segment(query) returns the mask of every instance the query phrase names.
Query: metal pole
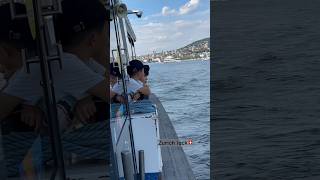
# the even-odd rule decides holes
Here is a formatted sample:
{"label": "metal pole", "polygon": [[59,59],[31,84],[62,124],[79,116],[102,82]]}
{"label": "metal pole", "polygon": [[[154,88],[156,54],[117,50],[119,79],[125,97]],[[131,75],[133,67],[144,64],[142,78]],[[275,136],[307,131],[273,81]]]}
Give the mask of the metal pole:
{"label": "metal pole", "polygon": [[133,43],[133,47],[135,59],[137,59],[136,50],[134,45]]}
{"label": "metal pole", "polygon": [[144,150],[139,150],[139,168],[140,180],[145,180],[145,167],[144,154]]}
{"label": "metal pole", "polygon": [[[131,117],[131,113],[129,103],[126,103],[126,107],[129,119],[129,129],[130,139],[132,151],[132,158],[134,165],[134,173],[136,176],[137,172],[137,166],[135,149],[133,133]],[[129,56],[128,52],[128,48],[125,34],[124,27],[124,22],[122,18],[119,18],[119,21],[120,27],[123,43],[123,44],[125,51],[126,59],[124,64],[122,65],[127,66],[128,64]],[[127,89],[126,85],[127,84],[123,84],[124,93],[127,101],[128,101],[127,93]],[[122,75],[124,79],[124,70],[122,66]],[[121,58],[120,56],[120,60],[121,62]],[[121,64],[124,62],[122,61],[123,62],[119,64]],[[124,81],[122,82],[124,83]]]}
{"label": "metal pole", "polygon": [[44,92],[44,98],[47,110],[47,116],[49,124],[51,135],[53,150],[55,158],[55,163],[57,166],[57,170],[59,179],[64,180],[66,179],[65,169],[64,164],[62,147],[59,128],[57,116],[57,112],[56,105],[54,89],[52,79],[52,75],[49,66],[47,52],[45,37],[45,32],[42,13],[41,8],[41,0],[33,0],[36,29],[37,41],[39,45],[39,54],[41,70],[42,80],[42,84]]}
{"label": "metal pole", "polygon": [[132,180],[136,179],[134,177],[133,165],[131,159],[131,155],[129,151],[122,151],[121,154],[123,169],[124,176],[125,180]]}
{"label": "metal pole", "polygon": [[[126,100],[128,101],[127,93],[127,89],[125,81],[125,75],[124,66],[127,66],[127,61],[129,56],[126,48],[125,53],[126,57],[126,63],[123,63],[122,57],[121,55],[120,40],[119,29],[115,11],[113,11],[114,20],[114,24],[117,42],[117,47],[119,54],[121,71],[122,71],[122,78],[123,88]],[[131,117],[130,107],[128,103],[126,103],[126,106],[127,116],[129,119],[129,130],[131,146],[132,157],[134,172],[135,177],[137,173],[137,168],[136,157],[134,141],[132,126]],[[126,38],[127,37],[123,37],[124,29],[123,22],[121,18],[117,18],[120,22],[121,29],[120,29],[122,33],[122,38]],[[111,0],[113,8],[115,5],[114,1]],[[126,47],[126,39],[124,42]],[[118,0],[114,0],[117,2],[118,2]],[[126,124],[126,119],[125,122]]]}
{"label": "metal pole", "polygon": [[127,39],[126,34],[124,28],[124,23],[123,19],[119,17],[119,21],[121,34],[122,38],[121,36],[123,42],[123,46],[125,50],[126,49],[125,53],[126,57],[126,61],[124,63],[125,67],[126,66],[128,65],[129,55],[128,50]]}

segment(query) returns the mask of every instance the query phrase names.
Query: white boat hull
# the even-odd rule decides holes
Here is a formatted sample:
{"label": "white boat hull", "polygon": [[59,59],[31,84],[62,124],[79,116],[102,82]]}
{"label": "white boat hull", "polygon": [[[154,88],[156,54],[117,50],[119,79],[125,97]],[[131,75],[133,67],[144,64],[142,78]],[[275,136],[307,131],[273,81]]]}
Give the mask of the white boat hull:
{"label": "white boat hull", "polygon": [[[137,168],[139,171],[139,162],[138,164],[139,156],[139,150],[144,150],[144,154],[145,174],[147,180],[148,176],[153,179],[158,179],[162,171],[162,166],[163,166],[160,146],[159,143],[160,139],[159,130],[159,120],[158,115],[156,110],[150,113],[146,113],[132,114],[131,117],[135,149],[137,164]],[[121,156],[121,152],[126,151],[131,152],[130,144],[129,125],[129,121],[126,122],[124,129],[120,137],[119,136],[122,127],[124,122],[124,117],[117,117],[111,119],[111,131],[112,135],[113,147],[116,158],[116,162],[118,167],[118,171],[120,179],[124,178],[123,168]],[[117,145],[114,144],[118,141]]]}

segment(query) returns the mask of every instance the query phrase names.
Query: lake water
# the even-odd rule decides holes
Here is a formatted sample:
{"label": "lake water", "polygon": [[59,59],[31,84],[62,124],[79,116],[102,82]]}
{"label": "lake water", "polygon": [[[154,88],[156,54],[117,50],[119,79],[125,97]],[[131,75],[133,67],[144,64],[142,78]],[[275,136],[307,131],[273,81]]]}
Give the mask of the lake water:
{"label": "lake water", "polygon": [[180,140],[185,140],[190,138],[194,141],[192,145],[183,146],[185,152],[195,174],[198,179],[209,179],[209,130],[209,119],[210,112],[209,108],[210,98],[210,87],[209,83],[210,77],[210,72],[209,61],[185,61],[187,62],[156,64],[157,63],[150,64],[150,75],[149,80],[152,92],[157,95],[165,108],[174,126]]}
{"label": "lake water", "polygon": [[214,21],[213,32],[214,38],[213,83],[213,113],[214,117],[212,134],[213,140],[213,173],[216,180],[242,179],[246,180],[275,179],[320,179],[320,68],[320,12],[320,1],[316,0],[303,1],[299,0],[231,0],[225,1],[213,2]]}

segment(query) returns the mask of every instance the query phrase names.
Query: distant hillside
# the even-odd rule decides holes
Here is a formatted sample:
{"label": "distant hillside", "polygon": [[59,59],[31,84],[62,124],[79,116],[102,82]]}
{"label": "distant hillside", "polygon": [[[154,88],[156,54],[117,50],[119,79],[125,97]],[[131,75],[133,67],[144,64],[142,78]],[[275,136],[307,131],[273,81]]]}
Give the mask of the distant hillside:
{"label": "distant hillside", "polygon": [[210,38],[203,38],[205,39],[198,40],[187,45],[181,48],[174,50],[158,52],[154,52],[154,53],[141,56],[138,58],[150,60],[151,59],[158,59],[156,58],[163,59],[167,58],[182,59],[180,60],[187,59],[205,59],[209,57],[210,57]]}
{"label": "distant hillside", "polygon": [[198,40],[181,48],[177,49],[178,50],[188,49],[194,47],[201,47],[205,45],[205,44],[209,45],[207,46],[210,47],[210,38],[203,38],[205,39]]}

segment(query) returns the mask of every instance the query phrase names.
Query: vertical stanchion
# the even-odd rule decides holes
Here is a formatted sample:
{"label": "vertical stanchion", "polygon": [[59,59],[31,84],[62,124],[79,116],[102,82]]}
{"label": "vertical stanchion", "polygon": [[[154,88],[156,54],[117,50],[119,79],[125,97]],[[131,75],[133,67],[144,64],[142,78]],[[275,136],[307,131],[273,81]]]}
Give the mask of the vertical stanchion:
{"label": "vertical stanchion", "polygon": [[121,153],[122,163],[123,167],[123,171],[125,180],[135,180],[134,176],[134,172],[133,165],[131,159],[131,155],[129,151],[124,151],[122,152]]}
{"label": "vertical stanchion", "polygon": [[144,156],[144,152],[143,150],[139,150],[139,168],[140,180],[145,180],[145,163]]}
{"label": "vertical stanchion", "polygon": [[[47,47],[45,33],[45,28],[43,19],[41,1],[39,0],[33,0],[35,20],[37,42],[39,46],[38,48],[40,63],[43,89],[45,102],[47,111],[47,115],[51,137],[53,149],[55,160],[55,165],[57,166],[57,170],[58,176],[60,180],[65,180],[66,178],[63,155],[62,146],[59,128],[58,122],[57,115],[56,103],[51,71],[49,65],[47,53]],[[55,179],[55,174],[51,177]]]}
{"label": "vertical stanchion", "polygon": [[[127,50],[127,45],[126,45],[124,29],[123,22],[122,18],[123,14],[122,15],[115,12],[117,8],[113,10],[114,24],[116,36],[117,44],[117,49],[119,54],[120,64],[119,64],[121,68],[122,80],[123,89],[127,103],[125,103],[126,107],[126,116],[129,118],[125,120],[125,124],[128,119],[129,121],[129,131],[131,147],[132,158],[133,164],[133,168],[134,176],[136,176],[138,171],[137,168],[136,157],[134,141],[133,134],[131,118],[130,105],[129,107],[127,92],[127,88],[125,80],[126,76],[126,72],[124,69],[127,65],[129,57]],[[120,33],[121,33],[123,42],[124,47],[125,51],[125,59],[122,58],[121,51]],[[111,1],[113,8],[120,2],[117,0],[113,0]],[[126,11],[126,6],[121,6],[121,4],[119,4],[118,8],[123,10],[121,11]],[[118,25],[119,27],[120,25],[120,31],[119,29]],[[118,17],[116,17],[116,13]]]}

